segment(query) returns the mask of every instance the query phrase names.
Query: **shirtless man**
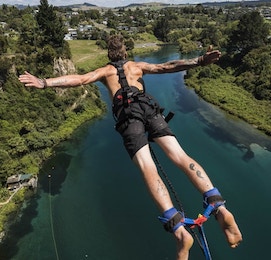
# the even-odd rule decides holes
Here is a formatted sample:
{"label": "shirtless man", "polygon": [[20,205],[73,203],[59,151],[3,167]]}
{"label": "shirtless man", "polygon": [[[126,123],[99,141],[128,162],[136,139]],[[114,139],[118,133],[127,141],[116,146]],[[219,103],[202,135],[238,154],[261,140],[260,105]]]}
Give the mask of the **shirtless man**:
{"label": "shirtless man", "polygon": [[119,35],[114,35],[109,38],[108,45],[108,56],[111,62],[103,67],[97,69],[83,75],[69,75],[53,78],[41,79],[34,76],[27,72],[19,76],[19,80],[28,87],[35,87],[39,89],[54,87],[74,87],[99,81],[103,83],[107,88],[110,94],[113,104],[113,113],[117,121],[116,128],[121,135],[126,149],[134,163],[138,166],[141,171],[147,187],[152,197],[162,214],[161,220],[166,230],[174,234],[177,242],[177,260],[184,260],[189,258],[189,251],[193,243],[193,238],[185,228],[182,222],[182,213],[177,211],[174,207],[168,191],[165,185],[159,175],[155,164],[152,158],[149,147],[148,138],[144,133],[148,132],[150,138],[158,144],[172,161],[183,171],[198,190],[203,196],[204,201],[207,207],[211,203],[215,204],[213,212],[224,233],[229,244],[233,248],[237,247],[242,240],[242,236],[236,223],[233,215],[226,208],[222,197],[217,188],[215,188],[202,167],[197,162],[187,155],[180,145],[161,114],[158,104],[153,101],[152,97],[145,92],[144,85],[142,78],[143,74],[157,74],[178,72],[199,66],[204,66],[212,63],[218,60],[221,55],[219,51],[208,50],[206,54],[197,58],[186,60],[177,60],[171,61],[161,64],[151,64],[144,62],[126,61],[127,55],[123,37]]}

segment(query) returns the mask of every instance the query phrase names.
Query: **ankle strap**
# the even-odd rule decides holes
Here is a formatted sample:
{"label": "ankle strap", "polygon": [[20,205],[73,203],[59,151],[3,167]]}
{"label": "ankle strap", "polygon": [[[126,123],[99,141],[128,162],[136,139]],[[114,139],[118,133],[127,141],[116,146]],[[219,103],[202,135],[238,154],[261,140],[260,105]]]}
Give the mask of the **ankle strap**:
{"label": "ankle strap", "polygon": [[215,215],[219,212],[217,212],[218,207],[223,206],[225,206],[225,201],[221,195],[217,188],[214,188],[208,191],[203,194],[203,206],[206,210],[205,209],[204,216],[205,214],[207,218],[208,217],[212,214]]}
{"label": "ankle strap", "polygon": [[164,212],[162,218],[160,215],[158,218],[163,224],[164,227],[167,232],[169,232],[174,233],[180,226],[184,226],[185,224],[183,223],[184,219],[184,214],[178,211],[177,210],[178,209],[174,208],[174,207]]}

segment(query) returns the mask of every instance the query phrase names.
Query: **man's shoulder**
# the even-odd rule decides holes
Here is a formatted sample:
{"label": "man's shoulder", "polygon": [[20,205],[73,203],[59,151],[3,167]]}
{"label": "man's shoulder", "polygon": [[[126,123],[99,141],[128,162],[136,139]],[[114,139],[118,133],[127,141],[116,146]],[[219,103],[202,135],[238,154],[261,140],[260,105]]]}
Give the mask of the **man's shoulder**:
{"label": "man's shoulder", "polygon": [[141,61],[136,61],[130,60],[132,61],[128,61],[127,64],[132,66],[143,67],[147,64],[148,64],[148,63]]}

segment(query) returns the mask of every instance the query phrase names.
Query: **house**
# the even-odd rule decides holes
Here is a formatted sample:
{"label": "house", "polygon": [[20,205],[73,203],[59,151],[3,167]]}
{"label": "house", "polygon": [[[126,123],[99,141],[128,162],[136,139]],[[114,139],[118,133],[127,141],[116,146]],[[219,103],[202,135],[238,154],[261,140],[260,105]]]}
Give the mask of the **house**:
{"label": "house", "polygon": [[16,174],[9,177],[8,178],[6,182],[6,187],[7,185],[8,190],[14,190],[22,186],[30,187],[35,188],[37,184],[37,178],[32,176],[31,174]]}
{"label": "house", "polygon": [[65,35],[64,40],[73,40],[77,39],[78,33],[77,34],[77,29],[69,28],[68,29],[68,33]]}

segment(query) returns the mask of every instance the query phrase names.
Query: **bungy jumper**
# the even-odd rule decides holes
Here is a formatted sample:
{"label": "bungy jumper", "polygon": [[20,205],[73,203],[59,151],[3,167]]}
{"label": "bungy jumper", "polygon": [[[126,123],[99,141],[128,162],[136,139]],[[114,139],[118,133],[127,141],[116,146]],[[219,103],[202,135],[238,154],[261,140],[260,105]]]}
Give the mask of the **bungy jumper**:
{"label": "bungy jumper", "polygon": [[[163,215],[158,217],[167,232],[173,233],[181,226],[185,226],[192,234],[198,243],[203,253],[206,260],[210,260],[212,259],[208,244],[203,225],[207,221],[211,215],[216,215],[217,208],[226,203],[219,192],[216,188],[215,188],[203,194],[203,202],[204,212],[194,219],[185,217],[185,213],[184,209],[172,184],[157,158],[153,150],[150,145],[150,149],[155,162],[171,193],[174,197],[178,205],[179,211],[174,208],[167,210]],[[109,64],[113,65],[117,70],[121,87],[114,96],[112,110],[114,116],[116,120],[116,129],[119,131],[127,127],[128,124],[134,120],[141,120],[144,124],[144,119],[136,109],[131,109],[131,104],[138,103],[139,105],[146,104],[154,109],[157,113],[162,114],[164,109],[160,108],[157,102],[149,95],[145,91],[144,81],[141,77],[139,81],[143,86],[143,91],[133,86],[129,86],[122,66],[128,61],[126,60],[121,60],[116,62],[110,62]],[[167,123],[174,115],[174,113],[170,112],[166,117],[164,117]]]}

